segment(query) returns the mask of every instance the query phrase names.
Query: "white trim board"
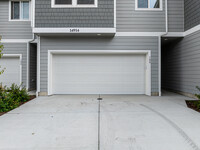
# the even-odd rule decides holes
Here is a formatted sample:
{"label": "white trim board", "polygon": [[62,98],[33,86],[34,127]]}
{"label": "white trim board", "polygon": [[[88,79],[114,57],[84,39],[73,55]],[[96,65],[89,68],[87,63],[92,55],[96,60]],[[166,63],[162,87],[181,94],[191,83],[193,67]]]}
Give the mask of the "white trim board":
{"label": "white trim board", "polygon": [[118,32],[114,35],[117,36],[159,36],[164,34],[166,32]]}
{"label": "white trim board", "polygon": [[27,75],[26,88],[29,89],[29,73],[30,69],[29,71],[30,59],[30,54],[29,56],[30,52],[30,45],[31,44],[27,43],[27,67],[26,65],[27,69]]}
{"label": "white trim board", "polygon": [[114,0],[114,28],[116,28],[116,24],[117,20],[116,22],[116,15],[117,17],[116,12],[116,8],[117,10],[116,5],[116,0]]}
{"label": "white trim board", "polygon": [[20,80],[19,83],[20,81],[19,86],[22,82],[22,54],[3,54],[2,58],[3,57],[19,57],[20,63]]}
{"label": "white trim board", "polygon": [[[43,34],[52,33],[69,33],[73,34],[88,33],[115,33],[115,36],[161,36],[167,32],[116,32],[116,28],[75,28],[71,27],[73,28],[33,28],[33,33],[39,33]],[[194,33],[198,31],[200,31],[200,25],[198,25],[184,32],[169,32],[165,35],[162,37],[184,37]],[[75,31],[78,30],[78,32]]]}
{"label": "white trim board", "polygon": [[71,33],[75,34],[86,33],[116,33],[116,28],[82,28],[73,27],[69,28],[33,28],[33,33],[39,33],[43,34],[42,33],[44,34],[47,33],[45,34],[50,33]]}
{"label": "white trim board", "polygon": [[200,31],[200,25],[198,25],[184,32],[184,36],[187,36],[198,31]]}
{"label": "white trim board", "polygon": [[106,50],[48,50],[48,83],[48,95],[52,95],[52,58],[53,54],[146,54],[146,68],[147,66],[146,75],[146,82],[145,80],[146,85],[145,94],[151,96],[151,61],[150,63],[151,57],[151,50],[108,50],[110,51]]}
{"label": "white trim board", "polygon": [[1,43],[27,43],[33,40],[31,39],[1,39]]}

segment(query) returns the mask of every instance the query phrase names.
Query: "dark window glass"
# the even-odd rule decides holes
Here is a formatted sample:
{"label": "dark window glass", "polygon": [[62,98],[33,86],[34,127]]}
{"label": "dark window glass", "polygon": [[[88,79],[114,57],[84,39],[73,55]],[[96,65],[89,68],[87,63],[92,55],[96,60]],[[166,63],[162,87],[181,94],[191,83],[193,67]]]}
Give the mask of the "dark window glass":
{"label": "dark window glass", "polygon": [[55,0],[55,4],[72,4],[72,0]]}
{"label": "dark window glass", "polygon": [[18,2],[11,2],[11,19],[20,19],[20,3]]}
{"label": "dark window glass", "polygon": [[77,4],[94,4],[94,0],[77,0]]}
{"label": "dark window glass", "polygon": [[150,8],[160,8],[160,0],[150,0]]}
{"label": "dark window glass", "polygon": [[148,0],[138,0],[138,8],[148,8]]}

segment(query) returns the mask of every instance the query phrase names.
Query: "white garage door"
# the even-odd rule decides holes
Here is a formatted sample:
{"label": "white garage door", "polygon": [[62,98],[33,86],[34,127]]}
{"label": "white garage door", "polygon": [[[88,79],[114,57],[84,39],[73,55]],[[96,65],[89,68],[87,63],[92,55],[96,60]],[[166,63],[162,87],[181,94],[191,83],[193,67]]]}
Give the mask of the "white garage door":
{"label": "white garage door", "polygon": [[0,83],[2,83],[4,85],[9,86],[13,83],[18,84],[19,86],[20,82],[20,58],[18,57],[4,57],[0,59],[0,64],[2,68],[5,68],[4,74],[0,75]]}
{"label": "white garage door", "polygon": [[52,94],[145,94],[145,63],[146,59],[145,55],[127,54],[117,55],[119,54],[95,54],[80,55],[78,54],[65,54],[61,55],[57,54],[53,54],[52,59]]}

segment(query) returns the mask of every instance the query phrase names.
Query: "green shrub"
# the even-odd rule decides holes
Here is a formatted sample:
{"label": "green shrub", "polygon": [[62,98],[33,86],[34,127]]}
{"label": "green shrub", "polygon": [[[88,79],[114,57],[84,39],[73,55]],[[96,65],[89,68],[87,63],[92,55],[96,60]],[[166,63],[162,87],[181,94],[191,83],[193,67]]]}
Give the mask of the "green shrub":
{"label": "green shrub", "polygon": [[[194,95],[198,98],[199,102],[198,100],[195,104],[196,106],[200,111],[200,94],[196,94]],[[197,86],[196,88],[200,91],[200,87]]]}
{"label": "green shrub", "polygon": [[23,87],[21,85],[19,86],[15,84],[12,84],[11,87],[7,88],[8,87],[0,87],[0,112],[7,112],[18,107],[23,103],[29,100],[29,95],[27,90]]}
{"label": "green shrub", "polygon": [[[195,94],[195,95],[200,101],[200,94]],[[197,86],[196,88],[200,91],[200,87]]]}

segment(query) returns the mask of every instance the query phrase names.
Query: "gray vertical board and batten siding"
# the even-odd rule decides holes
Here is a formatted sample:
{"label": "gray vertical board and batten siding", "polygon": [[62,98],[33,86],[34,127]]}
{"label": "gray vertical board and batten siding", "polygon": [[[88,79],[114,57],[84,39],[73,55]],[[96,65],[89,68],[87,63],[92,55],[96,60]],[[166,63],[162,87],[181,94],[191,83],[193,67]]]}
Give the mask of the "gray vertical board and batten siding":
{"label": "gray vertical board and batten siding", "polygon": [[35,27],[38,28],[65,28],[72,27],[93,28],[114,28],[114,0],[98,0],[98,7],[96,8],[51,8],[51,0],[36,0],[35,11]]}
{"label": "gray vertical board and batten siding", "polygon": [[40,64],[41,69],[40,70],[41,92],[47,92],[48,80],[47,82],[48,76],[48,50],[151,50],[152,60],[151,59],[152,67],[152,92],[158,92],[158,37],[113,37],[115,38],[109,37],[90,37],[92,38],[70,37],[66,38],[62,37],[41,37],[41,45],[40,54],[41,60]]}
{"label": "gray vertical board and batten siding", "polygon": [[31,21],[9,21],[9,0],[0,0],[0,36],[2,36],[2,39],[32,39],[32,34]]}
{"label": "gray vertical board and batten siding", "polygon": [[200,31],[179,40],[174,43],[167,46],[163,49],[163,55],[162,59],[164,59],[163,62],[163,73],[165,73],[162,80],[162,84],[163,88],[189,93],[193,94],[198,93],[197,89],[194,87],[199,86],[200,86],[200,38]]}
{"label": "gray vertical board and batten siding", "polygon": [[153,11],[146,10],[148,11],[135,10],[135,0],[116,0],[116,4],[117,8],[116,16],[117,32],[165,32],[166,28],[165,19],[165,0],[163,0],[163,10]]}
{"label": "gray vertical board and batten siding", "polygon": [[185,14],[185,31],[190,29],[200,24],[200,0],[184,0]]}
{"label": "gray vertical board and batten siding", "polygon": [[[24,85],[26,88],[27,83],[27,43],[3,43],[4,47],[3,54],[22,54],[22,63],[21,61],[22,67],[22,79],[23,87]],[[6,70],[5,71],[6,73]]]}
{"label": "gray vertical board and batten siding", "polygon": [[184,0],[168,0],[168,26],[169,32],[184,32]]}

